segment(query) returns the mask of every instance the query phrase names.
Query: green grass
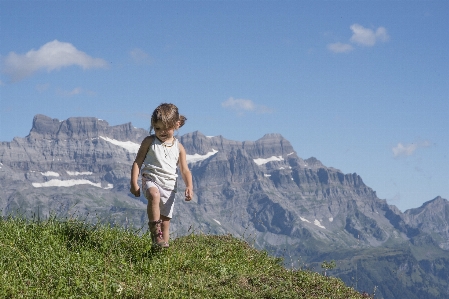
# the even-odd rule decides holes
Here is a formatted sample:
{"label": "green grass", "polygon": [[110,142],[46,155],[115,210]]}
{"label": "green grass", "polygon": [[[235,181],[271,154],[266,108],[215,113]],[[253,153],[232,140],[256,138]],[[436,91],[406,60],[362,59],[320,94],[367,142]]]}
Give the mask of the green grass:
{"label": "green grass", "polygon": [[227,235],[216,236],[212,235],[194,234],[172,240],[170,248],[165,250],[151,249],[151,239],[148,234],[140,235],[133,231],[101,224],[93,225],[77,220],[51,218],[45,221],[27,220],[16,216],[0,219],[0,298],[363,298],[361,294],[348,287],[339,279],[324,276],[308,270],[289,270],[283,267],[281,259],[270,257],[266,252],[256,250],[246,242]]}

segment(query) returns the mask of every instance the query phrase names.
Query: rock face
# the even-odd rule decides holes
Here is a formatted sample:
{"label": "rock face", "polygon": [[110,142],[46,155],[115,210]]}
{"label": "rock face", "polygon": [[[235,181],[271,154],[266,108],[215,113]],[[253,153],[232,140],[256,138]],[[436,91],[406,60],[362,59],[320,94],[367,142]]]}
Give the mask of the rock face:
{"label": "rock face", "polygon": [[[140,142],[147,134],[146,130],[134,128],[130,123],[112,127],[105,121],[94,118],[70,118],[63,121],[36,114],[30,134],[24,138],[14,138],[13,142],[0,142],[0,209],[3,215],[13,213],[35,214],[38,209],[43,214],[55,213],[61,215],[72,213],[83,215],[99,213],[106,219],[114,215],[124,222],[140,226],[145,215],[145,204],[128,196],[130,166],[134,159]],[[128,207],[127,213],[115,213],[118,207]]]}
{"label": "rock face", "polygon": [[404,221],[412,227],[415,227],[422,231],[432,235],[432,242],[435,242],[441,249],[449,250],[449,204],[447,200],[439,196],[428,202],[424,203],[421,207],[408,210],[403,214]]}
{"label": "rock face", "polygon": [[33,124],[28,138],[55,140],[78,139],[94,139],[100,136],[106,136],[118,140],[127,140],[132,139],[133,142],[137,142],[147,135],[147,131],[135,128],[129,123],[111,127],[106,121],[92,117],[73,117],[63,121],[59,121],[58,119],[52,119],[43,115],[36,115],[33,120]]}
{"label": "rock face", "polygon": [[[336,269],[334,273],[345,279],[349,285],[355,260],[368,261],[375,259],[387,261],[394,256],[393,268],[412,264],[420,269],[419,275],[436,277],[421,289],[432,287],[430,291],[409,292],[406,298],[415,298],[413,294],[421,294],[419,298],[429,298],[446,290],[443,272],[436,270],[442,265],[449,265],[449,202],[439,196],[421,207],[401,213],[396,207],[377,197],[375,191],[365,185],[361,177],[355,173],[346,175],[337,169],[325,166],[316,158],[301,159],[289,142],[279,134],[267,134],[258,140],[241,142],[228,140],[221,136],[207,137],[197,131],[178,137],[187,151],[189,164],[193,177],[195,197],[192,202],[183,202],[183,184],[181,179],[172,226],[173,236],[187,234],[193,230],[208,233],[233,233],[276,255],[290,257],[286,262],[295,266],[332,259],[347,268]],[[53,215],[62,216],[75,215],[90,221],[105,221],[146,229],[146,198],[136,198],[129,193],[129,179],[131,166],[141,142],[148,132],[128,124],[110,127],[106,121],[93,118],[72,118],[62,121],[41,115],[36,115],[29,136],[0,143],[0,210],[3,215],[19,213],[28,217]],[[385,285],[381,292],[384,298],[401,298],[405,291],[398,286],[402,283],[388,284],[381,279],[398,279],[387,275],[377,278],[367,273],[364,286]],[[364,271],[381,271],[373,268],[378,264],[369,262]],[[395,268],[391,273],[398,273]]]}

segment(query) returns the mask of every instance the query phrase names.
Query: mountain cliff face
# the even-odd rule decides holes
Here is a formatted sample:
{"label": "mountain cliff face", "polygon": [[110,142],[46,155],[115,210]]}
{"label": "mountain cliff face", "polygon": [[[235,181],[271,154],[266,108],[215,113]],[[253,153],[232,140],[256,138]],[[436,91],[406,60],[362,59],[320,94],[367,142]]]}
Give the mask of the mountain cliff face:
{"label": "mountain cliff face", "polygon": [[[304,160],[297,156],[290,143],[279,134],[269,134],[254,142],[241,142],[229,141],[221,137],[207,137],[198,132],[181,136],[181,142],[189,153],[205,154],[217,152],[205,160],[190,165],[194,176],[195,188],[201,208],[221,223],[227,223],[226,227],[236,233],[242,233],[242,229],[253,229],[258,236],[257,243],[279,245],[277,239],[281,235],[291,239],[314,238],[320,244],[330,242],[334,248],[358,245],[379,246],[388,241],[394,239],[396,243],[406,241],[416,232],[402,220],[400,211],[383,200],[378,199],[374,191],[363,183],[362,179],[356,174],[343,174],[337,169],[325,167],[315,157]],[[306,246],[313,251],[317,249],[311,244]]]}
{"label": "mountain cliff face", "polygon": [[411,209],[406,211],[403,216],[404,222],[432,236],[432,242],[435,242],[441,249],[449,250],[449,202],[439,196],[434,199],[425,203],[420,208]]}
{"label": "mountain cliff face", "polygon": [[[418,208],[402,212],[377,197],[375,192],[365,184],[358,174],[344,174],[337,169],[325,166],[315,158],[301,159],[289,142],[279,134],[267,134],[258,140],[241,142],[228,140],[221,136],[207,137],[197,131],[178,137],[188,153],[187,157],[193,177],[195,196],[193,202],[184,202],[179,191],[172,223],[173,236],[190,233],[191,229],[208,233],[230,233],[244,238],[273,254],[286,257],[286,264],[297,266],[332,259],[337,260],[337,267],[333,273],[343,278],[348,283],[369,292],[378,285],[377,298],[417,298],[435,298],[448,292],[447,285],[448,273],[440,269],[449,269],[449,202],[445,199],[438,197]],[[29,136],[0,143],[0,209],[3,215],[14,214],[43,217],[53,214],[62,217],[82,217],[89,221],[105,221],[146,229],[146,199],[133,197],[129,192],[130,169],[141,141],[147,134],[146,130],[134,128],[130,123],[112,127],[105,121],[94,118],[71,118],[61,121],[41,115],[36,115]],[[416,291],[405,291],[411,282]],[[380,270],[390,274],[375,276]],[[398,277],[399,269],[407,269]],[[184,188],[180,180],[180,192]],[[356,269],[364,269],[362,274]]]}
{"label": "mountain cliff face", "polygon": [[[0,208],[3,214],[20,213],[30,215],[39,210],[42,215],[47,215],[51,212],[61,215],[71,214],[87,215],[88,213],[100,215],[106,219],[117,215],[119,222],[127,221],[134,225],[140,225],[145,216],[145,204],[128,196],[130,167],[138,149],[137,143],[147,135],[146,130],[133,128],[130,123],[118,126],[111,126],[105,121],[94,118],[72,118],[62,121],[41,115],[36,115],[29,135],[24,138],[15,138],[10,142],[1,142],[0,147]],[[127,213],[116,213],[124,208]]]}

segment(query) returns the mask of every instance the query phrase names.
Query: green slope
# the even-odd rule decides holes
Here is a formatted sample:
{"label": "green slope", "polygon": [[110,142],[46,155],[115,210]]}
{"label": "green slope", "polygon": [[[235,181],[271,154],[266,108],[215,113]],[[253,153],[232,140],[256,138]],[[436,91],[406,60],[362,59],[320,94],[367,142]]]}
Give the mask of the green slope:
{"label": "green slope", "polygon": [[344,284],[341,280],[325,276],[305,270],[288,270],[282,266],[282,260],[271,257],[264,251],[258,251],[246,242],[227,235],[218,236],[193,234],[173,240],[169,249],[160,251],[152,249],[149,236],[121,228],[102,225],[93,225],[77,220],[66,219],[61,221],[54,218],[43,221],[34,221],[10,217],[0,219],[0,279],[0,297],[5,298],[188,298],[363,298],[363,296]]}

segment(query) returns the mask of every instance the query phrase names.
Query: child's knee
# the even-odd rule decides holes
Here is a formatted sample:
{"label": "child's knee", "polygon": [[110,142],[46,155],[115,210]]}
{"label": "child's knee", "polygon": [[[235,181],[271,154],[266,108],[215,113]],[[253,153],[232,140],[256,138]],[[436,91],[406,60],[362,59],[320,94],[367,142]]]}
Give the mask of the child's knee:
{"label": "child's knee", "polygon": [[146,190],[146,192],[145,196],[149,201],[158,200],[160,199],[160,194],[158,189],[156,188],[150,188]]}

